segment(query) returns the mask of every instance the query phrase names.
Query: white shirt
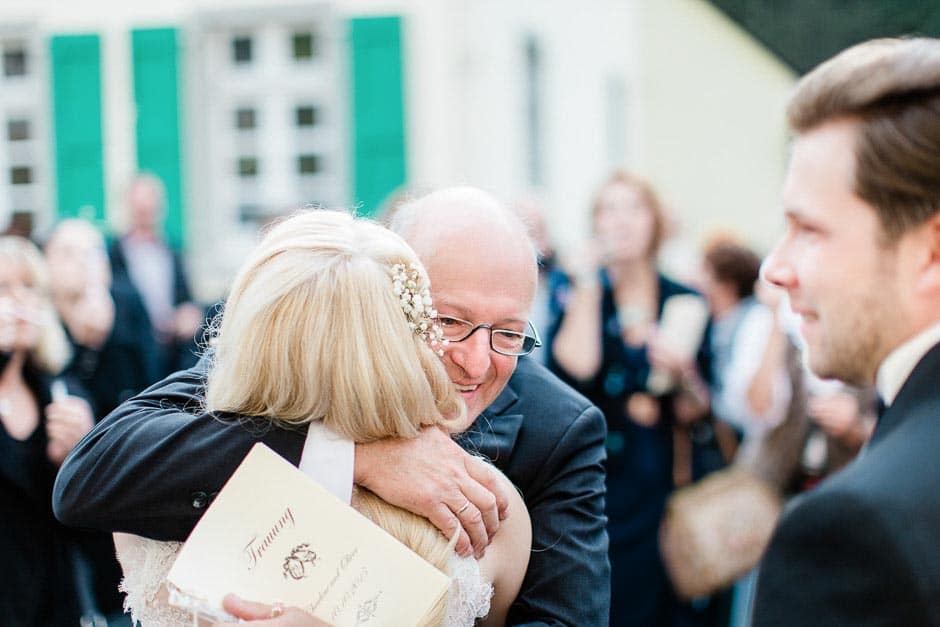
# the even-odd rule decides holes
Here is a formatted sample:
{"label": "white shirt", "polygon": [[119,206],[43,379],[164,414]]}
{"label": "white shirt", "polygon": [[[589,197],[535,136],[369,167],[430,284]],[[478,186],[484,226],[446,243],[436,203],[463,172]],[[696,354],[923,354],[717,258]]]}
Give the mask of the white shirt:
{"label": "white shirt", "polygon": [[789,379],[785,368],[778,368],[773,377],[771,405],[761,414],[754,412],[748,400],[748,390],[761,364],[774,324],[773,314],[766,306],[759,304],[747,305],[739,304],[713,325],[713,345],[716,341],[724,355],[714,355],[716,383],[712,404],[715,414],[749,436],[755,436],[774,427],[783,420],[790,400],[790,390]]}
{"label": "white shirt", "polygon": [[885,359],[879,367],[876,378],[876,385],[879,396],[886,406],[890,406],[915,367],[924,355],[935,345],[940,342],[940,322],[937,322],[894,349]]}
{"label": "white shirt", "polygon": [[344,438],[327,428],[321,420],[310,421],[307,435],[299,466],[300,470],[309,476],[335,496],[347,504],[351,503],[354,473],[354,442]]}
{"label": "white shirt", "polygon": [[155,328],[165,331],[171,323],[174,315],[174,277],[172,253],[159,241],[129,234],[121,243],[125,257],[129,276],[139,292],[152,324]]}

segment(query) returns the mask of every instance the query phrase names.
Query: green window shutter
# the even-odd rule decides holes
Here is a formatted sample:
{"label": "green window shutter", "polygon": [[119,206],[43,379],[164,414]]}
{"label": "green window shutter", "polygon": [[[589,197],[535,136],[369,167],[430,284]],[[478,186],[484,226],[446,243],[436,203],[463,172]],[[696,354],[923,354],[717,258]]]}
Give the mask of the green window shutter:
{"label": "green window shutter", "polygon": [[97,35],[58,35],[51,38],[50,44],[53,117],[57,195],[57,212],[60,217],[82,216],[103,223],[105,219],[104,168],[101,109],[100,39]]}
{"label": "green window shutter", "polygon": [[136,130],[137,165],[140,170],[153,173],[165,183],[167,199],[165,233],[170,244],[179,249],[184,245],[183,182],[182,177],[180,119],[180,93],[178,63],[179,50],[177,30],[173,28],[139,29],[132,31],[132,44]]}
{"label": "green window shutter", "polygon": [[388,195],[406,181],[406,171],[403,78],[401,43],[401,21],[399,17],[381,17],[377,18],[353,18],[350,25],[351,43],[352,93],[350,100],[352,104],[353,186],[355,201],[361,204],[361,213],[368,215],[374,214]]}

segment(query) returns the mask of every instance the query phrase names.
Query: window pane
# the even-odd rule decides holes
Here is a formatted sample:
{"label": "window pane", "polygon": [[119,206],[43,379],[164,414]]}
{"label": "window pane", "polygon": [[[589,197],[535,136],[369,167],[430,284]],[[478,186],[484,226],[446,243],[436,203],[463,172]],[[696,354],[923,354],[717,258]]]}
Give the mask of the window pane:
{"label": "window pane", "polygon": [[250,37],[237,37],[232,40],[233,52],[233,59],[235,63],[250,63],[252,59],[252,41]]}
{"label": "window pane", "polygon": [[256,121],[255,110],[251,108],[241,108],[236,111],[236,127],[243,130],[250,129],[254,129],[256,126]]}
{"label": "window pane", "polygon": [[3,55],[3,61],[4,75],[8,77],[17,76],[26,76],[26,53],[24,49],[7,49]]}
{"label": "window pane", "polygon": [[298,158],[298,167],[299,173],[305,175],[319,173],[321,164],[319,155],[307,155],[300,155]]}
{"label": "window pane", "polygon": [[7,136],[9,141],[21,141],[30,139],[30,128],[29,121],[24,119],[13,119],[8,120],[7,129]]}
{"label": "window pane", "polygon": [[238,175],[241,177],[255,177],[258,173],[258,161],[256,157],[247,156],[238,158]]}
{"label": "window pane", "polygon": [[15,166],[10,169],[10,180],[12,185],[29,184],[32,182],[32,171],[30,167],[26,166]]}
{"label": "window pane", "polygon": [[313,58],[315,52],[314,48],[315,42],[313,34],[309,32],[295,33],[292,38],[294,60],[304,60]]}
{"label": "window pane", "polygon": [[264,214],[262,207],[257,204],[246,203],[239,205],[238,210],[239,218],[241,222],[255,222],[260,220],[263,218]]}
{"label": "window pane", "polygon": [[296,108],[296,124],[300,127],[305,127],[317,125],[318,112],[317,108],[313,106],[300,106]]}

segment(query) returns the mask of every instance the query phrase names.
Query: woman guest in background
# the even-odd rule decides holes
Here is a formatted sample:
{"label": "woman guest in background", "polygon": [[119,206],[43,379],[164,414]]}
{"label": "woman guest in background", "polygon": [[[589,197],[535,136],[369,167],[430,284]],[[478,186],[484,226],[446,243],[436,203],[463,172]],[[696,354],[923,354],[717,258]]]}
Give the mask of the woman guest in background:
{"label": "woman guest in background", "polygon": [[[271,229],[235,279],[218,326],[206,397],[208,411],[243,417],[247,429],[259,423],[287,429],[310,424],[310,432],[324,429],[337,437],[356,442],[416,436],[421,427],[433,424],[455,432],[466,428],[466,410],[436,353],[441,336],[430,301],[426,273],[411,248],[396,235],[378,225],[340,212],[315,211],[297,214]],[[363,488],[356,488],[351,505],[453,579],[449,598],[439,606],[431,625],[470,626],[484,616],[484,624],[501,625],[525,575],[532,533],[521,497],[511,489],[513,512],[480,560],[459,557],[449,542],[426,520],[386,503]],[[124,570],[128,605],[144,625],[186,625],[191,620],[185,613],[155,602],[157,590],[172,562],[178,545],[117,534],[118,551]]]}
{"label": "woman guest in background", "polygon": [[50,271],[50,289],[54,303],[72,344],[73,357],[68,371],[79,379],[92,396],[98,418],[103,418],[121,403],[155,382],[158,378],[154,343],[146,310],[130,284],[125,280],[113,280],[103,235],[90,223],[80,219],[67,219],[57,224],[43,248]]}
{"label": "woman guest in background", "polygon": [[[691,289],[670,280],[657,271],[656,256],[664,235],[664,214],[659,200],[650,185],[633,174],[618,171],[600,187],[593,209],[593,237],[581,256],[566,263],[567,274],[554,274],[553,307],[557,317],[549,333],[551,345],[550,367],[602,409],[608,421],[607,510],[612,578],[611,626],[708,625],[709,607],[693,607],[676,602],[659,555],[658,529],[667,497],[678,483],[686,483],[721,463],[705,463],[704,447],[692,447],[688,428],[705,413],[709,401],[694,361],[677,361],[655,336],[665,303],[671,296],[695,293]],[[666,394],[649,389],[648,382],[653,365],[673,371],[681,385]]]}
{"label": "woman guest in background", "polygon": [[53,394],[54,378],[68,361],[69,351],[64,332],[56,317],[48,293],[48,275],[41,253],[30,241],[16,236],[2,236],[0,240],[0,508],[3,530],[0,534],[0,559],[7,574],[0,589],[0,614],[3,624],[23,627],[78,624],[80,614],[68,553],[69,533],[55,521],[51,508],[51,493],[56,470],[70,450],[92,426],[93,418],[88,404],[80,398]]}

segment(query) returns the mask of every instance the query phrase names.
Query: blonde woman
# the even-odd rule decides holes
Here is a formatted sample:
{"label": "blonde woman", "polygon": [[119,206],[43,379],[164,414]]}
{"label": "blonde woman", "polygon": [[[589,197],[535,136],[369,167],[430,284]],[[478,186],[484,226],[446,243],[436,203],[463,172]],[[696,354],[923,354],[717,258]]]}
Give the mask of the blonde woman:
{"label": "blonde woman", "polygon": [[42,255],[30,241],[16,236],[2,236],[0,240],[0,517],[3,531],[0,535],[0,559],[7,574],[0,590],[0,614],[3,624],[27,627],[53,625],[77,624],[80,614],[66,552],[67,531],[54,520],[50,500],[56,470],[70,450],[92,426],[93,418],[88,404],[80,398],[53,394],[53,377],[59,374],[70,356],[65,334],[56,317],[48,291],[48,275]]}
{"label": "blonde woman", "polygon": [[[249,417],[245,428],[256,428],[259,420],[285,430],[314,424],[354,443],[415,436],[424,426],[438,426],[454,433],[467,427],[466,410],[438,357],[439,334],[434,324],[426,273],[411,248],[402,239],[378,225],[339,212],[315,211],[298,214],[272,227],[236,277],[219,324],[206,393],[207,411]],[[451,593],[430,624],[452,626],[472,625],[485,616],[484,624],[501,625],[525,575],[532,533],[521,497],[510,489],[514,515],[505,521],[482,559],[457,557],[452,543],[425,519],[390,505],[362,488],[353,493],[352,505],[452,578]],[[124,570],[128,607],[144,626],[185,624],[189,617],[159,602],[159,586],[179,545],[117,534],[116,541]]]}

